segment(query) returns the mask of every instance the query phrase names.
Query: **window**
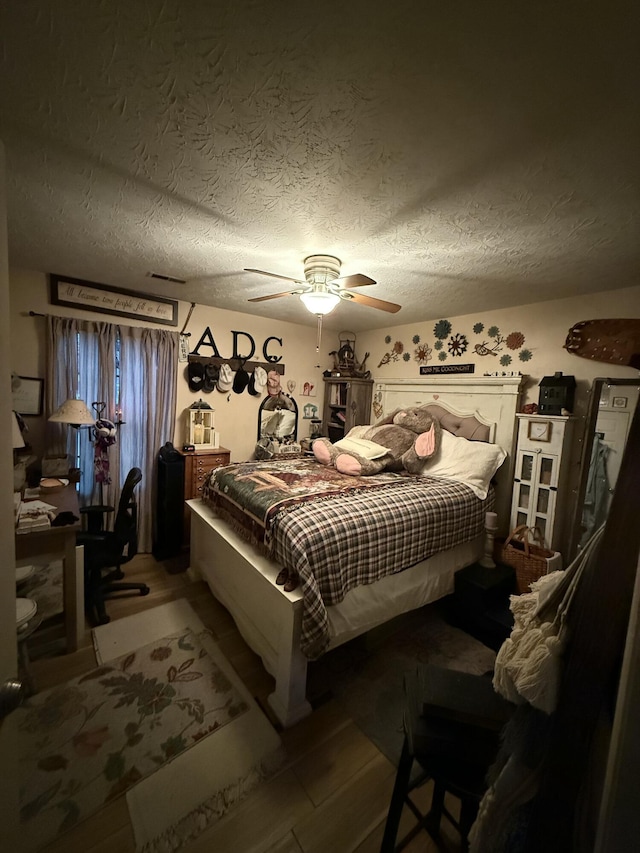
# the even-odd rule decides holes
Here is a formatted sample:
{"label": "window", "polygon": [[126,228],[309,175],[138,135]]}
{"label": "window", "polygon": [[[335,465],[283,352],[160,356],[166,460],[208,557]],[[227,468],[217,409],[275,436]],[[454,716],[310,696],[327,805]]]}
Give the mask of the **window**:
{"label": "window", "polygon": [[132,467],[141,467],[143,480],[137,490],[139,509],[139,549],[150,552],[152,546],[153,486],[157,454],[165,443],[174,439],[179,335],[175,332],[56,317],[48,317],[49,349],[47,400],[49,413],[69,398],[84,399],[90,409],[95,401],[105,403],[103,417],[116,421],[119,413],[123,424],[117,431],[116,442],[107,448],[110,480],[102,489],[96,481],[96,452],[94,430],[60,430],[60,425],[49,424],[52,444],[61,444],[76,460],[81,472],[79,491],[81,505],[102,502],[116,507],[121,484]]}

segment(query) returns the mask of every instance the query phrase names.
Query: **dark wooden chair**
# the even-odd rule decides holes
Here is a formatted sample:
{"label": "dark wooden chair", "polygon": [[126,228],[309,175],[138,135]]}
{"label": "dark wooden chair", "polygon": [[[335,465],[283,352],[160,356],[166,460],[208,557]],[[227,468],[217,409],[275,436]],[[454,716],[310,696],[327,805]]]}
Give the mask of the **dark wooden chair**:
{"label": "dark wooden chair", "polygon": [[[97,525],[90,525],[91,529],[77,534],[77,545],[84,545],[85,587],[85,611],[92,625],[106,624],[110,618],[106,612],[105,599],[114,593],[134,591],[144,596],[150,592],[149,587],[143,583],[119,582],[124,576],[120,567],[130,561],[137,553],[137,507],[134,495],[134,489],[143,477],[140,468],[132,468],[129,472],[122,489],[115,518],[113,531],[96,530]],[[113,569],[107,575],[103,573],[108,569]],[[96,510],[103,511],[102,506]]]}
{"label": "dark wooden chair", "polygon": [[[460,834],[460,850],[468,849],[468,834],[475,819],[480,801],[487,787],[487,772],[498,752],[501,731],[515,708],[495,692],[490,678],[427,665],[405,676],[406,711],[404,721],[405,737],[387,817],[380,853],[398,853],[421,831],[426,831],[441,849],[445,850],[440,833],[442,818],[446,818]],[[420,811],[411,797],[412,793],[430,779],[434,782],[429,812],[425,814]],[[401,840],[396,839],[404,806],[409,808],[417,822]],[[460,800],[460,814],[457,820],[444,804],[447,792]]]}

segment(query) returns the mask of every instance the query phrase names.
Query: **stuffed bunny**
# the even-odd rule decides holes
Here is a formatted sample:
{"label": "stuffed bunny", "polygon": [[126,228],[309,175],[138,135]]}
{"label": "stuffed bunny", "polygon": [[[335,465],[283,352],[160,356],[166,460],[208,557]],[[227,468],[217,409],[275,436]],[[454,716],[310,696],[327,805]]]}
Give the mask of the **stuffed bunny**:
{"label": "stuffed bunny", "polygon": [[[345,437],[344,444],[356,444],[359,438],[382,446],[387,452],[375,458],[367,458],[353,449],[347,449],[338,442],[335,446],[325,438],[316,439],[313,443],[312,450],[317,461],[325,465],[334,465],[340,473],[355,476],[376,474],[383,470],[392,471],[406,470],[412,473],[419,473],[425,461],[431,457],[438,449],[441,429],[438,421],[430,415],[426,407],[413,407],[396,410],[373,426],[367,429],[355,428]],[[350,437],[357,440],[349,443]]]}

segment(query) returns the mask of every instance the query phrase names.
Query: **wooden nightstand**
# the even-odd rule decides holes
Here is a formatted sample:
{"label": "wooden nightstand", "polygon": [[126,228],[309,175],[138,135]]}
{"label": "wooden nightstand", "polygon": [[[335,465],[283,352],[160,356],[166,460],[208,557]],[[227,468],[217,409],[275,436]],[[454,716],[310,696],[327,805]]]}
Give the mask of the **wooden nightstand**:
{"label": "wooden nightstand", "polygon": [[[185,460],[184,489],[184,501],[202,497],[202,490],[206,477],[211,470],[230,464],[230,450],[222,447],[190,451],[179,451]],[[190,537],[190,511],[185,504],[184,511],[184,528],[183,545],[188,548]]]}
{"label": "wooden nightstand", "polygon": [[512,615],[509,609],[509,595],[517,593],[515,572],[512,567],[499,564],[494,568],[486,568],[475,563],[455,573],[455,589],[453,607],[455,621],[463,628],[491,647],[496,648],[509,636],[512,625]]}

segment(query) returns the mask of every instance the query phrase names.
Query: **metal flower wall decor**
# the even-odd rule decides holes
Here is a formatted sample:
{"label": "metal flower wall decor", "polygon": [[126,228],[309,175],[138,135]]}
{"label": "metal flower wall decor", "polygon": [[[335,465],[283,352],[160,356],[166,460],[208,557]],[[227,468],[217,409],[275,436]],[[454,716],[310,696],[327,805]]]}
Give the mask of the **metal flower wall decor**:
{"label": "metal flower wall decor", "polygon": [[[484,337],[481,342],[473,344],[470,354],[482,357],[490,356],[499,357],[499,364],[505,368],[512,364],[516,353],[519,360],[524,363],[530,361],[533,356],[531,349],[524,348],[525,336],[522,331],[516,330],[503,335],[497,325],[491,325],[486,330],[483,322],[476,322],[472,328],[473,334]],[[454,332],[452,322],[446,318],[436,322],[433,328],[434,342],[432,346],[415,333],[412,337],[412,342],[415,346],[412,359],[421,366],[429,363],[434,357],[434,351],[439,361],[446,361],[449,357],[459,358],[469,351],[470,344],[468,335],[462,332]],[[401,360],[410,361],[412,357],[405,347],[402,341],[396,340],[389,349],[393,337],[387,335],[384,340],[388,348],[377,367]]]}

